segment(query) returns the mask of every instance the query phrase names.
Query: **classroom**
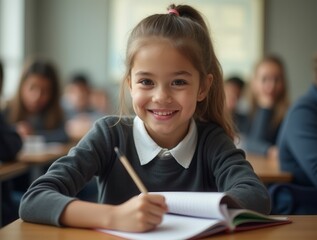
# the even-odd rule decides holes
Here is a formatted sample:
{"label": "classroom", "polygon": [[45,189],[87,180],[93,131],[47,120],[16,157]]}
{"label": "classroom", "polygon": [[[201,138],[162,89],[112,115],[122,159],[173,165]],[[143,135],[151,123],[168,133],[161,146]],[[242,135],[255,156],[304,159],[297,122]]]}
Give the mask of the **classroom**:
{"label": "classroom", "polygon": [[[165,214],[169,215],[169,200],[159,194],[166,191],[225,192],[237,202],[234,208],[245,208],[272,217],[274,221],[258,229],[230,233],[230,239],[314,239],[317,235],[317,173],[316,169],[317,117],[317,0],[152,0],[0,0],[0,228],[0,239],[88,239],[145,239],[140,235],[129,235],[129,232],[144,232],[165,229]],[[167,17],[174,24],[185,21],[172,31],[166,25],[148,34],[145,29]],[[103,223],[89,222],[90,214],[109,211]],[[191,235],[209,239],[227,239],[227,232],[214,235]],[[47,215],[39,212],[54,200],[56,204]],[[141,214],[151,213],[149,219],[132,220]],[[196,26],[182,32],[181,27],[194,22]],[[129,161],[132,167],[119,162],[123,158]],[[197,10],[206,25],[193,13]],[[282,222],[275,221],[279,217],[284,217]],[[197,26],[197,33],[189,34]]]}

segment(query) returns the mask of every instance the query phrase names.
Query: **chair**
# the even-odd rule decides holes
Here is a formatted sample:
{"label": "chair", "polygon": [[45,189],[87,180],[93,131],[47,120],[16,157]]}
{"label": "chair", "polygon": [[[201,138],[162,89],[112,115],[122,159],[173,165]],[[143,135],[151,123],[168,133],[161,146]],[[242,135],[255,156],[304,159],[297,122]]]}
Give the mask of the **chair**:
{"label": "chair", "polygon": [[317,214],[317,189],[313,187],[302,186],[294,184],[274,184],[268,187],[268,189],[272,202],[272,209],[271,214],[299,215],[303,215],[310,214],[308,215]]}

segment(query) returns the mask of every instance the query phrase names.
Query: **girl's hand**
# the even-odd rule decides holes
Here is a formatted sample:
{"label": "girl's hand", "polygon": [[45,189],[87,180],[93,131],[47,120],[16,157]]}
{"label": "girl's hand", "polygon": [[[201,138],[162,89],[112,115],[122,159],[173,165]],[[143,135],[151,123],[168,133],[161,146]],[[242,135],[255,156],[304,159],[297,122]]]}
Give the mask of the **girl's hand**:
{"label": "girl's hand", "polygon": [[16,130],[22,138],[29,135],[32,135],[34,131],[33,130],[31,126],[27,122],[21,121],[16,124]]}
{"label": "girl's hand", "polygon": [[111,226],[112,230],[113,229],[124,231],[135,232],[143,232],[148,231],[153,229],[162,222],[163,216],[167,211],[167,206],[165,202],[165,198],[163,196],[155,194],[141,194],[132,198],[126,202],[113,208]]}

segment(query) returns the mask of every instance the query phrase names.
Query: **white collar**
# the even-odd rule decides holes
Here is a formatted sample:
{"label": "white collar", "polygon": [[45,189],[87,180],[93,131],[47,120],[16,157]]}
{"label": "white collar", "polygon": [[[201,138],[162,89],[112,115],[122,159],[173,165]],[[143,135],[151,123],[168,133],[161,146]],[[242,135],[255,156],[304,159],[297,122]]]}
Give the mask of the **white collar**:
{"label": "white collar", "polygon": [[[137,115],[134,120],[133,129],[133,136],[136,148],[140,161],[141,165],[145,165],[151,161],[159,154],[166,151],[166,150],[157,145],[149,135],[145,129],[143,121]],[[168,151],[176,160],[180,165],[187,169],[189,166],[194,155],[197,143],[198,136],[196,124],[192,118],[190,125],[189,130],[186,136],[177,146],[172,149]]]}

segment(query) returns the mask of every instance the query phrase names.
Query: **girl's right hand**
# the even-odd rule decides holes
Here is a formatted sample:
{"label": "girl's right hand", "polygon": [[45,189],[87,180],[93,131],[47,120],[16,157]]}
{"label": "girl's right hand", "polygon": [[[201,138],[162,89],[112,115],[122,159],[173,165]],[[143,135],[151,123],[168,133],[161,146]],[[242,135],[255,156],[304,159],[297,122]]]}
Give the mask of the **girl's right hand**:
{"label": "girl's right hand", "polygon": [[110,228],[123,231],[136,232],[143,232],[148,231],[153,229],[162,222],[163,216],[167,211],[167,207],[164,196],[159,195],[155,194],[141,194],[134,197],[124,203],[120,205],[114,206],[112,214],[111,226]]}

